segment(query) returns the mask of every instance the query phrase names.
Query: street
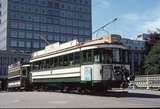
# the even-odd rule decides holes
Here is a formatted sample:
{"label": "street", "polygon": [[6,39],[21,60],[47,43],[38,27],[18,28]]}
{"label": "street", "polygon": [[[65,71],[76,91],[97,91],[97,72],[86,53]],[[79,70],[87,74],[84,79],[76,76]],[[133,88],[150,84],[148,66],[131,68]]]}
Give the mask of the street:
{"label": "street", "polygon": [[113,92],[115,93],[109,92],[108,94],[104,95],[97,95],[99,94],[93,95],[87,95],[73,94],[65,93],[47,92],[1,92],[0,95],[0,108],[126,108],[130,107],[129,108],[135,107],[133,108],[142,107],[160,107],[160,92],[156,91],[142,90],[126,90],[128,91],[127,95],[126,93]]}

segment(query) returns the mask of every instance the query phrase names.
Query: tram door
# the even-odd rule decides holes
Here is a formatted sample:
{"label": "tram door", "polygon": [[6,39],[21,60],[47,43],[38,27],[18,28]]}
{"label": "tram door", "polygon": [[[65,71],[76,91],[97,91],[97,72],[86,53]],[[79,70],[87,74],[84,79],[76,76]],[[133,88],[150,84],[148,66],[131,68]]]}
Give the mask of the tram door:
{"label": "tram door", "polygon": [[105,65],[103,66],[102,67],[102,80],[112,80],[112,65]]}

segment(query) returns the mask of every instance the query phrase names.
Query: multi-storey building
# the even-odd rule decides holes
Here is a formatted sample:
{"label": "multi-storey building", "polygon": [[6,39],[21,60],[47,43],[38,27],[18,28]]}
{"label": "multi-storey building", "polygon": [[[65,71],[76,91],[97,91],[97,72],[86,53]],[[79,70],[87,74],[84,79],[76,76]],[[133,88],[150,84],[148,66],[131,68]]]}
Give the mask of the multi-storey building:
{"label": "multi-storey building", "polygon": [[81,41],[91,39],[91,0],[0,0],[0,7],[1,15],[0,20],[1,18],[0,32],[1,36],[0,37],[0,49],[3,50],[14,50],[22,52],[30,52],[43,48],[47,45],[47,43],[59,42],[63,42],[75,39],[77,39]]}
{"label": "multi-storey building", "polygon": [[128,58],[131,68],[131,74],[136,75],[140,75],[144,73],[143,62],[144,64],[145,52],[145,41],[139,40],[135,40],[124,38],[122,40],[124,46],[127,48],[128,56],[129,60]]}

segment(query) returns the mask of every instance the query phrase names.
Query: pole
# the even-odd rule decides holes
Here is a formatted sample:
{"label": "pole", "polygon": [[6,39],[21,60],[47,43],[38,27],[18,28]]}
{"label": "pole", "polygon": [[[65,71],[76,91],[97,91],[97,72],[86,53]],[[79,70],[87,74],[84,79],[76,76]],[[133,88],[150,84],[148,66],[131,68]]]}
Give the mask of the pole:
{"label": "pole", "polygon": [[147,73],[147,88],[145,89],[149,90],[149,82],[148,71]]}
{"label": "pole", "polygon": [[[105,27],[114,22],[118,20],[118,18],[116,18],[111,21],[107,23],[93,32],[92,35],[103,29],[103,31]],[[108,32],[107,31],[107,33],[108,33]]]}
{"label": "pole", "polygon": [[105,28],[106,26],[116,21],[117,20],[119,19],[117,18],[115,18],[115,19],[109,22],[96,30],[91,34],[94,34],[98,31]]}

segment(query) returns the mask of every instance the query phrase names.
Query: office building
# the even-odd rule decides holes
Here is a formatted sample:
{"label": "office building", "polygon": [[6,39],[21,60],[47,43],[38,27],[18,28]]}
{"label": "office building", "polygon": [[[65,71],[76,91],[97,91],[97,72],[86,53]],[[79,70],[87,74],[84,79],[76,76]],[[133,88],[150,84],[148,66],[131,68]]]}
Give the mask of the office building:
{"label": "office building", "polygon": [[64,42],[69,41],[74,39],[78,39],[80,41],[91,39],[91,32],[92,28],[91,23],[91,0],[0,0],[0,16],[1,14],[0,21],[1,19],[0,32],[1,36],[0,37],[0,49],[3,50],[10,50],[14,51],[30,53],[36,50],[38,50],[44,48],[47,44],[57,42]]}

